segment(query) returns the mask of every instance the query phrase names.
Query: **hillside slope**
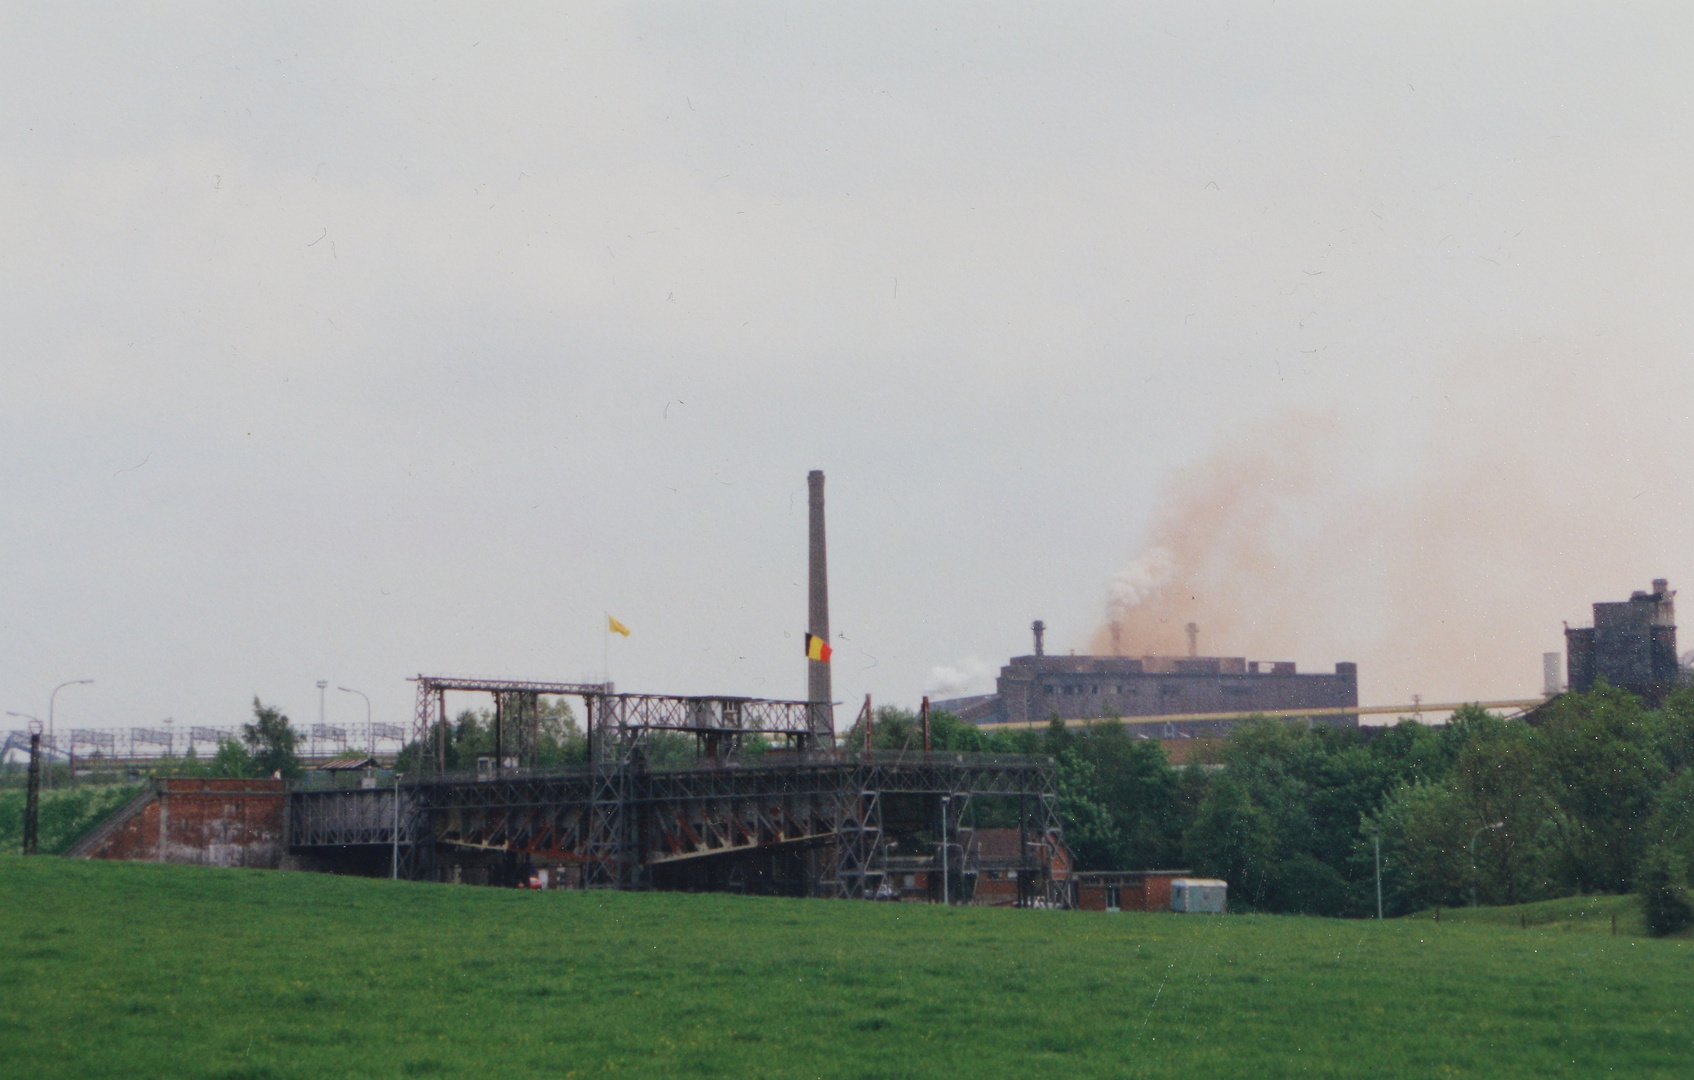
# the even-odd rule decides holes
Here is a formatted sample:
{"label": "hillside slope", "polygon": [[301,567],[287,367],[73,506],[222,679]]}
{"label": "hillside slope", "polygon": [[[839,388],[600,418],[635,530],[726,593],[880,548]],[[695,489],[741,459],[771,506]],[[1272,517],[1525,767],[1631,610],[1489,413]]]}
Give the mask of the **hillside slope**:
{"label": "hillside slope", "polygon": [[846,1077],[1539,1076],[1606,1072],[1637,1077],[1684,1075],[1694,1056],[1690,943],[1422,920],[1375,923],[1264,916],[1214,917],[966,909],[673,894],[534,893],[270,872],[40,859],[0,863],[0,1073],[45,1077],[625,1076]]}

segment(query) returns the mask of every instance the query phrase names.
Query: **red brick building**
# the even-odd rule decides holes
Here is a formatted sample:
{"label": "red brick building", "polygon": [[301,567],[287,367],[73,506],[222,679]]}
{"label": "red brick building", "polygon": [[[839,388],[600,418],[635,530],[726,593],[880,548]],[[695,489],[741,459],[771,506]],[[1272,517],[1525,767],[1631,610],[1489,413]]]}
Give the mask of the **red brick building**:
{"label": "red brick building", "polygon": [[1169,911],[1171,900],[1171,881],[1189,876],[1191,871],[1178,869],[1110,872],[1083,872],[1073,875],[1073,904],[1079,910],[1102,911]]}

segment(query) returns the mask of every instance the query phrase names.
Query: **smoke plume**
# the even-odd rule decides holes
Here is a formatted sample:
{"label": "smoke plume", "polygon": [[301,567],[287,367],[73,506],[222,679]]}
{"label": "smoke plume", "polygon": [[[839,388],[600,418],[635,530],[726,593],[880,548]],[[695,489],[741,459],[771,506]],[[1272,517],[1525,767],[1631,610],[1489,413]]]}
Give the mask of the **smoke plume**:
{"label": "smoke plume", "polygon": [[[1643,422],[1644,403],[1600,371],[1555,360],[1522,358],[1452,371],[1428,408],[1408,409],[1389,426],[1345,422],[1331,413],[1293,412],[1237,434],[1201,463],[1172,473],[1138,554],[1108,580],[1103,621],[1089,644],[1095,654],[1180,655],[1187,653],[1186,623],[1198,623],[1200,654],[1298,661],[1304,671],[1331,671],[1336,661],[1358,661],[1364,704],[1532,697],[1540,690],[1540,653],[1563,650],[1562,624],[1586,622],[1594,601],[1623,599],[1659,575],[1688,582],[1690,522],[1676,461],[1687,454],[1671,425]],[[1414,426],[1422,438],[1399,437]]]}

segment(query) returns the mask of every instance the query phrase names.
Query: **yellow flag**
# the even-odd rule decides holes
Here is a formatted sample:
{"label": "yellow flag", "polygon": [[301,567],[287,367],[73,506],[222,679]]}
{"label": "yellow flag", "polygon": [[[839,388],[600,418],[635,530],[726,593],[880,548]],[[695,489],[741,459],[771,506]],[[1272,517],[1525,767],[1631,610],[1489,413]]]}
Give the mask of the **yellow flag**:
{"label": "yellow flag", "polygon": [[608,628],[610,632],[619,634],[627,638],[631,632],[629,628],[616,619],[608,615]]}

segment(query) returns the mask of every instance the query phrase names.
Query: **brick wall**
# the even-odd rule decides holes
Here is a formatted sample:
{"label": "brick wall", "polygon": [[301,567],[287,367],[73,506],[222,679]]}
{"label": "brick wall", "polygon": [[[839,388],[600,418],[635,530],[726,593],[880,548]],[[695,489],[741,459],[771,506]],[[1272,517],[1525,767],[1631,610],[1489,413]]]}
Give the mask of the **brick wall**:
{"label": "brick wall", "polygon": [[268,868],[281,867],[286,850],[287,796],[286,781],[265,779],[170,778],[158,780],[151,796],[139,798],[121,809],[67,854],[78,857]]}

